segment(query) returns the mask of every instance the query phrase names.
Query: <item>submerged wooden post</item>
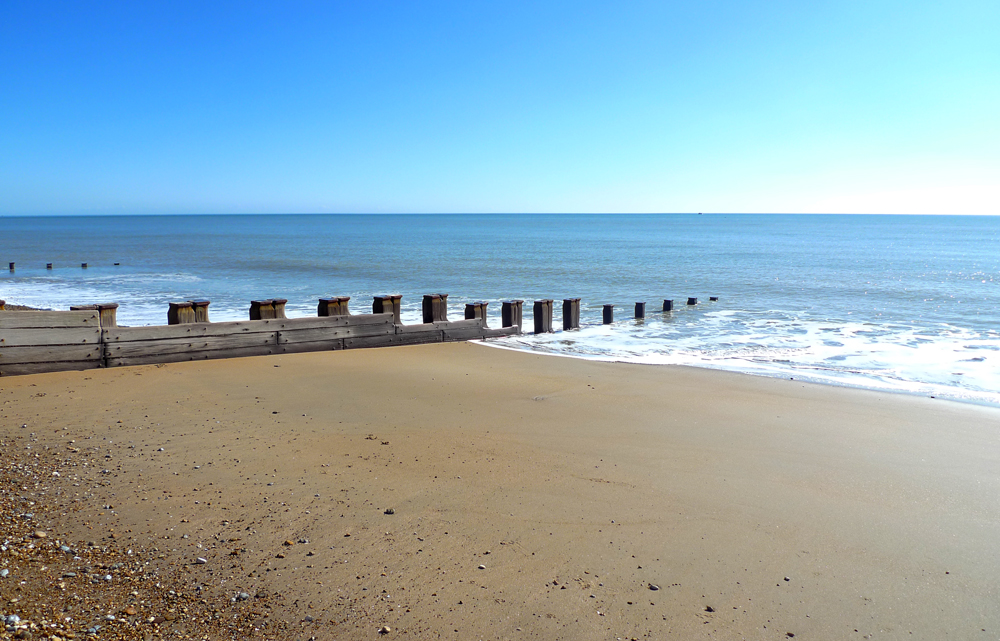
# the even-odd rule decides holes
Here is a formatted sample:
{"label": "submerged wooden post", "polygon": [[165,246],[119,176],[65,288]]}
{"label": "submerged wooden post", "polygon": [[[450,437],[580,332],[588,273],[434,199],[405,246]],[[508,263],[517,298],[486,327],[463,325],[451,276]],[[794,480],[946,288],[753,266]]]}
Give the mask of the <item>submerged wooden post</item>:
{"label": "submerged wooden post", "polygon": [[168,324],[171,325],[192,323],[196,322],[195,317],[195,313],[193,307],[193,303],[189,301],[183,302],[173,302],[169,303],[168,316]]}
{"label": "submerged wooden post", "polygon": [[15,262],[10,262],[9,265],[9,271],[15,271]]}
{"label": "submerged wooden post", "polygon": [[198,301],[192,301],[193,308],[195,316],[195,322],[204,323],[210,322],[209,317],[209,312],[208,308],[211,301],[203,300]]}
{"label": "submerged wooden post", "polygon": [[646,302],[635,302],[635,319],[643,319],[645,316],[645,310]]}
{"label": "submerged wooden post", "polygon": [[603,324],[609,324],[613,323],[613,314],[614,304],[605,304],[603,307]]}
{"label": "submerged wooden post", "polygon": [[553,332],[552,323],[553,299],[543,299],[534,301],[533,312],[534,330],[535,334],[548,333]]}
{"label": "submerged wooden post", "polygon": [[710,296],[709,300],[713,302],[715,302],[719,300],[719,297],[717,296]]}
{"label": "submerged wooden post", "polygon": [[689,297],[687,300],[687,305],[695,305],[698,303],[698,299],[695,297]]}
{"label": "submerged wooden post", "polygon": [[519,334],[522,330],[522,312],[523,300],[502,301],[502,328],[517,326]]}
{"label": "submerged wooden post", "polygon": [[47,263],[46,265],[46,269],[49,270],[53,269],[53,263]]}
{"label": "submerged wooden post", "polygon": [[81,268],[85,269],[88,268],[88,263],[84,263],[86,262],[82,263],[81,264]]}
{"label": "submerged wooden post", "polygon": [[389,313],[393,314],[395,324],[401,324],[400,316],[401,300],[402,295],[380,295],[374,297],[372,310],[374,314]]}
{"label": "submerged wooden post", "polygon": [[481,301],[471,303],[467,303],[465,309],[465,319],[469,320],[478,318],[483,319],[483,326],[487,327],[487,310],[488,302]]}
{"label": "submerged wooden post", "polygon": [[564,330],[580,329],[580,298],[568,298],[563,300],[563,326]]}
{"label": "submerged wooden post", "polygon": [[447,322],[447,302],[448,294],[428,294],[423,297],[422,311],[424,323],[443,322]]}
{"label": "submerged wooden post", "polygon": [[671,299],[665,299],[663,302],[663,307],[662,311],[666,312],[671,311],[672,311],[673,307],[673,300]]}
{"label": "submerged wooden post", "polygon": [[249,320],[256,320],[275,319],[275,314],[272,300],[258,300],[256,301],[251,301],[251,304],[249,312]]}

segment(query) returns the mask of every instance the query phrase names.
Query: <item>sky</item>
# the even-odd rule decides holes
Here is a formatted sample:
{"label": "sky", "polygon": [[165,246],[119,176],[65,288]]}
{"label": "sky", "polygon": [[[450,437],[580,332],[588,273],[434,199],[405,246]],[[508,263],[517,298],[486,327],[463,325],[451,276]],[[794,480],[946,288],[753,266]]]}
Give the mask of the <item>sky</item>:
{"label": "sky", "polygon": [[326,1],[266,2],[73,2],[0,0],[0,215],[227,213],[676,212],[1000,214],[1000,1],[986,0],[939,2],[874,0],[627,2]]}

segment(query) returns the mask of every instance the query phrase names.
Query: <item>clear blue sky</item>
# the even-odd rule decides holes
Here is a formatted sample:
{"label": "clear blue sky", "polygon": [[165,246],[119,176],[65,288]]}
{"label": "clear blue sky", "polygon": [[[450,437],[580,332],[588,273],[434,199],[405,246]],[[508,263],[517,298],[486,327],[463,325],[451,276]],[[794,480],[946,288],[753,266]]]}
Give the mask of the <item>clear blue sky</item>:
{"label": "clear blue sky", "polygon": [[0,214],[307,212],[743,212],[1000,213],[1000,3],[996,0],[943,1],[561,2],[64,2],[0,0]]}

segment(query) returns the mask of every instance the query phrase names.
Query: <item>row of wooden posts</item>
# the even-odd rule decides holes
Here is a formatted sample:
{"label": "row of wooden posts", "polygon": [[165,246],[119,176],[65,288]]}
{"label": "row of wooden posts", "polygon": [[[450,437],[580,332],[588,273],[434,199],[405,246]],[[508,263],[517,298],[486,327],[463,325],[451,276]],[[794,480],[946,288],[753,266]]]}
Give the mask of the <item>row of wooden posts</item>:
{"label": "row of wooden posts", "polygon": [[[15,269],[15,262],[9,262],[9,271],[14,273]],[[86,261],[80,264],[81,268],[86,269],[90,266]],[[46,269],[50,270],[53,269],[53,263],[46,263]],[[119,267],[120,263],[116,262],[115,261],[114,265]]]}
{"label": "row of wooden posts", "polygon": [[[169,302],[168,325],[210,322],[208,311],[210,300]],[[249,320],[284,319],[287,299],[265,299],[250,301]],[[448,294],[424,294],[422,304],[422,323],[447,322],[447,304]],[[534,300],[533,309],[534,334],[553,332],[553,299]],[[320,298],[316,314],[321,317],[350,315],[349,306],[350,296]],[[523,326],[523,300],[502,301],[501,318],[502,328],[517,326],[519,333]],[[396,324],[400,324],[401,295],[380,295],[373,298],[372,310],[373,314],[392,313]],[[563,330],[580,329],[580,298],[563,298]],[[486,323],[488,302],[478,301],[465,304],[465,319],[482,319]],[[105,311],[110,315],[106,322],[114,326],[114,310],[118,304],[76,307],[70,309],[100,309],[102,316],[102,324],[108,326],[105,321]],[[614,320],[614,304],[604,304],[602,314],[603,324],[611,324]],[[646,302],[636,302],[634,318],[639,319],[645,318]],[[662,312],[673,311],[673,299],[664,299]],[[697,305],[697,297],[689,297],[686,304],[690,306]],[[711,296],[710,301],[717,301],[719,297]]]}

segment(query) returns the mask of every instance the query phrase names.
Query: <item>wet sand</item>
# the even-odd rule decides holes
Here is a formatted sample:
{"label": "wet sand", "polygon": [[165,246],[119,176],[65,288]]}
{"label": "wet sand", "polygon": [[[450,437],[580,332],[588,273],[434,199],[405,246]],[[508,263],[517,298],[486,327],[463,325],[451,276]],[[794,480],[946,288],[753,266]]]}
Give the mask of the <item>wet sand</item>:
{"label": "wet sand", "polygon": [[[600,363],[492,349],[469,343],[279,356],[41,375],[0,379],[0,437],[61,464],[60,477],[43,479],[46,494],[59,494],[76,510],[52,513],[52,536],[135,552],[170,579],[227,618],[258,602],[230,600],[242,593],[280,596],[280,607],[239,620],[245,635],[260,638],[372,639],[400,637],[418,639],[789,639],[996,639],[1000,628],[1000,410],[933,399],[860,391],[691,368]],[[149,629],[165,638],[185,617]],[[0,593],[7,600],[12,586],[0,578]]]}

